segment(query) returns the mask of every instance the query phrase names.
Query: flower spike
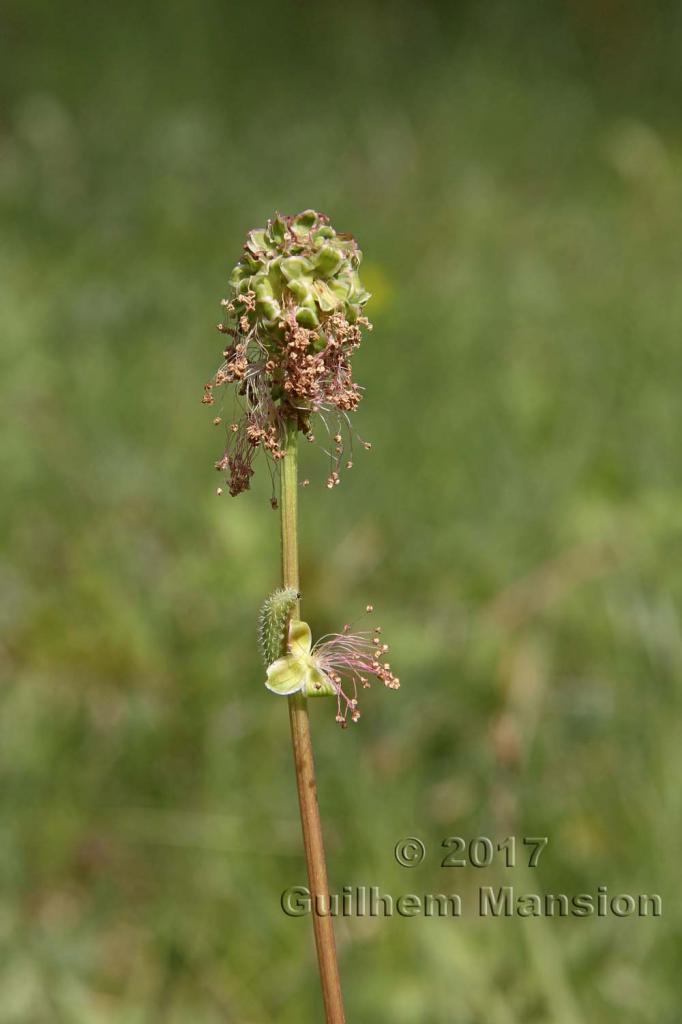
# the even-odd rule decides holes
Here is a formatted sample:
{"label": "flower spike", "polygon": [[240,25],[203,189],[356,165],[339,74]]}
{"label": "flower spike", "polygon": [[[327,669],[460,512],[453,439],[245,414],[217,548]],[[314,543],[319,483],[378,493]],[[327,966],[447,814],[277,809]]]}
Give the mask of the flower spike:
{"label": "flower spike", "polygon": [[[214,377],[204,386],[203,404],[215,405],[217,391],[227,385],[234,385],[236,409],[230,420],[215,415],[213,422],[225,430],[225,449],[214,468],[226,474],[230,494],[236,495],[249,488],[256,453],[263,450],[275,469],[283,456],[284,423],[294,422],[299,430],[311,439],[311,419],[319,414],[328,435],[329,474],[326,483],[331,490],[339,482],[341,465],[352,466],[352,440],[348,415],[357,408],[363,393],[352,377],[351,357],[361,342],[362,328],[372,329],[362,310],[370,296],[361,283],[358,273],[362,255],[352,236],[335,232],[325,215],[311,210],[289,217],[276,216],[263,228],[248,233],[241,259],[230,275],[230,296],[222,301],[224,318],[217,328],[227,339],[222,362]],[[345,431],[349,438],[350,452],[346,453]]]}

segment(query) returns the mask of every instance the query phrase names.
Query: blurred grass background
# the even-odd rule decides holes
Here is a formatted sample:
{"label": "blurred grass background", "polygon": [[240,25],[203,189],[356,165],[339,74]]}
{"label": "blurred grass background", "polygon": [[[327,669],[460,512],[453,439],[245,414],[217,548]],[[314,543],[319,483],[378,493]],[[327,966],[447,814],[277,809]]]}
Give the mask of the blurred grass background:
{"label": "blurred grass background", "polygon": [[[678,1024],[680,1018],[678,881],[680,853],[682,516],[680,370],[682,230],[681,6],[628,0],[496,3],[161,3],[104,5],[5,0],[0,9],[0,303],[2,330],[1,674],[0,1013],[1,1024],[291,1023],[321,1019],[309,919],[288,920],[278,907],[281,889],[304,880],[285,703],[266,695],[253,635],[257,606],[278,579],[278,534],[264,465],[252,492],[234,501],[214,495],[218,440],[199,396],[219,356],[218,303],[246,232],[274,212],[316,207],[361,240],[375,331],[357,358],[357,377],[368,389],[356,425],[375,445],[330,495],[322,455],[306,449],[301,514],[305,611],[317,632],[337,627],[372,599],[404,685],[399,694],[369,692],[361,725],[342,734],[324,701],[312,711],[332,885],[377,884],[392,892],[461,891],[512,881],[523,891],[661,892],[664,918],[531,921],[340,920],[338,938],[350,1021],[443,1024]],[[444,836],[504,835],[547,834],[551,841],[536,873],[440,869]],[[429,844],[427,863],[410,872],[392,862],[394,842],[412,833]]]}

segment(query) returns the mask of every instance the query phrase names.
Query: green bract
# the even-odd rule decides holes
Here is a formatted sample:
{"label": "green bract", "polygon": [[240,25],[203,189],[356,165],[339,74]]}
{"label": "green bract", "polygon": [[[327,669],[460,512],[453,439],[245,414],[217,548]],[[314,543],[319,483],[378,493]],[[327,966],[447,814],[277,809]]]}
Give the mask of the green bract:
{"label": "green bract", "polygon": [[371,295],[363,287],[358,274],[362,254],[353,238],[346,234],[337,234],[326,216],[310,209],[292,217],[275,216],[264,229],[252,230],[247,237],[242,257],[231,274],[232,301],[238,316],[251,308],[243,299],[250,291],[255,297],[255,311],[250,318],[262,342],[281,340],[283,318],[293,312],[297,323],[308,329],[316,329],[327,315],[336,311],[342,312],[349,323],[354,323]]}

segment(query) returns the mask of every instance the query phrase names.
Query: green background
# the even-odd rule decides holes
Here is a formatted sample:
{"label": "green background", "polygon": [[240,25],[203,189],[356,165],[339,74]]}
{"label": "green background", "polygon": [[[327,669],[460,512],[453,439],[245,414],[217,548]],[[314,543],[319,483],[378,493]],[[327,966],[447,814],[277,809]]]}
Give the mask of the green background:
{"label": "green background", "polygon": [[[332,886],[377,884],[391,894],[460,891],[469,910],[461,920],[345,919],[336,928],[349,1017],[356,1024],[676,1024],[679,1020],[680,723],[682,498],[680,444],[682,211],[681,6],[639,2],[473,3],[52,3],[6,0],[0,9],[0,321],[2,365],[0,636],[0,1020],[2,1024],[295,1023],[322,1019],[309,919],[289,920],[278,905],[282,889],[305,881],[285,703],[265,691],[254,637],[258,605],[278,581],[278,523],[263,462],[248,495],[215,497],[218,436],[199,397],[220,356],[219,303],[246,232],[272,214],[316,207],[360,240],[375,329],[356,358],[356,377],[367,389],[355,426],[374,443],[330,494],[323,454],[306,445],[301,513],[303,609],[316,634],[339,627],[372,600],[404,686],[365,694],[362,722],[342,733],[328,701],[311,708]],[[476,886],[510,883],[520,891],[661,893],[664,917],[481,921],[473,911]],[[549,844],[536,871],[439,867],[445,836],[548,835]],[[395,864],[392,847],[407,834],[427,843],[425,864],[410,871]]]}

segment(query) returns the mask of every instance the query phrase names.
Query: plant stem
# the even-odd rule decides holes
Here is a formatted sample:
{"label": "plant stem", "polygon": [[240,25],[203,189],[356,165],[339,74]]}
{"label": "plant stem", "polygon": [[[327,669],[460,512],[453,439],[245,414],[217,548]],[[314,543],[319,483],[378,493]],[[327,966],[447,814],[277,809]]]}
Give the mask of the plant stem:
{"label": "plant stem", "polygon": [[[315,770],[306,697],[299,692],[288,697],[290,724],[304,845],[311,897],[313,925],[325,1012],[327,1024],[344,1024],[345,1018],[332,919],[329,913],[329,889],[321,823],[318,803]],[[289,421],[287,425],[285,457],[282,461],[281,480],[282,581],[284,586],[299,589],[297,510],[297,475],[298,431],[296,422]],[[319,906],[328,912],[322,917],[315,909]]]}

